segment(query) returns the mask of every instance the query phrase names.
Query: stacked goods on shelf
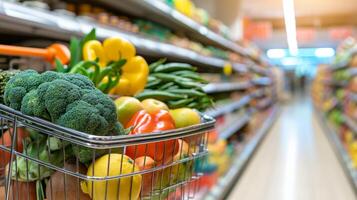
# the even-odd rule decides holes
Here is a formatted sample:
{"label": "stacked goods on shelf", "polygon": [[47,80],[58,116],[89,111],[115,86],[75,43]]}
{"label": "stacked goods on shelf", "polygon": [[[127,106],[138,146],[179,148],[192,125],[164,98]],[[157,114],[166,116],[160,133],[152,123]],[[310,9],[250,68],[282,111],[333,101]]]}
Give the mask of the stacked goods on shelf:
{"label": "stacked goods on shelf", "polygon": [[[63,3],[62,7],[56,4],[55,3],[54,12],[60,12],[65,15],[77,15],[80,19],[94,20],[101,24],[107,25],[114,28],[118,28],[120,30],[135,33],[146,36],[150,38],[175,45],[184,48],[189,49],[198,53],[205,56],[211,56],[231,61],[232,62],[242,62],[243,59],[238,54],[231,51],[227,51],[216,47],[210,46],[206,46],[201,43],[189,39],[189,38],[180,36],[177,34],[173,33],[170,29],[166,27],[151,21],[140,19],[131,20],[125,16],[118,16],[105,9],[101,7],[96,6],[92,6],[89,4],[77,4],[61,2]],[[68,12],[63,13],[63,9]],[[50,5],[49,8],[52,9]]]}
{"label": "stacked goods on shelf", "polygon": [[351,38],[345,41],[339,48],[334,63],[330,66],[320,66],[318,69],[317,74],[312,86],[311,95],[316,109],[318,113],[322,113],[325,117],[322,121],[326,123],[328,128],[327,132],[337,148],[339,153],[343,160],[343,164],[351,176],[351,180],[357,189],[357,180],[356,176],[357,172],[357,140],[356,136],[357,132],[357,102],[354,98],[355,94],[357,91],[357,73],[356,69],[357,53],[356,55],[357,43]]}
{"label": "stacked goods on shelf", "polygon": [[221,35],[226,38],[229,38],[229,28],[226,26],[220,21],[211,17],[205,10],[201,8],[197,8],[194,3],[190,0],[166,0],[166,3],[174,8],[178,11],[197,22],[207,27],[213,31]]}
{"label": "stacked goods on shelf", "polygon": [[[275,83],[274,78],[268,68],[258,67],[263,70],[259,71],[252,69],[250,72],[244,73],[233,74],[229,76],[223,76],[203,75],[209,80],[218,86],[220,81],[222,85],[227,79],[232,83],[240,84],[240,87],[230,90],[220,90],[210,94],[216,100],[215,109],[208,110],[206,113],[212,116],[216,117],[216,131],[210,134],[208,148],[210,153],[208,157],[207,164],[203,166],[202,170],[205,174],[202,180],[204,186],[208,192],[204,199],[224,199],[230,189],[235,183],[237,179],[243,170],[245,165],[274,120],[276,116],[275,97],[274,99]],[[253,103],[258,101],[257,106]],[[271,121],[267,120],[270,117]]]}

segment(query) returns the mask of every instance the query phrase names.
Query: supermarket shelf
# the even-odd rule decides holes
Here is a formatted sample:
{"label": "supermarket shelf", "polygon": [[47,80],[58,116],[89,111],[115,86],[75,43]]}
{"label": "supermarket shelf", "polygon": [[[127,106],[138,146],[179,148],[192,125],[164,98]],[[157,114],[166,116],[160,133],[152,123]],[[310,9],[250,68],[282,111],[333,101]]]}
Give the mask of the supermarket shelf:
{"label": "supermarket shelf", "polygon": [[251,118],[251,113],[243,113],[241,116],[237,117],[238,119],[233,125],[226,129],[221,133],[219,134],[219,138],[222,139],[227,139],[238,131],[245,125],[248,123]]}
{"label": "supermarket shelf", "polygon": [[243,97],[240,100],[227,105],[221,107],[216,109],[205,112],[205,114],[206,114],[215,118],[225,114],[227,114],[239,109],[245,106],[249,103],[251,98],[249,97],[251,96],[247,95]]}
{"label": "supermarket shelf", "polygon": [[265,96],[265,89],[261,89],[257,90],[251,94],[251,97],[254,98],[261,98]]}
{"label": "supermarket shelf", "polygon": [[357,94],[355,93],[350,93],[349,96],[351,99],[352,100],[356,102],[357,102]]}
{"label": "supermarket shelf", "polygon": [[357,134],[357,122],[356,124],[355,120],[351,119],[349,116],[345,115],[343,115],[343,119],[346,125],[351,129],[354,134]]}
{"label": "supermarket shelf", "polygon": [[246,82],[239,82],[233,83],[235,82],[229,83],[230,82],[224,83],[212,83],[207,85],[203,87],[204,92],[209,93],[229,92],[231,91],[242,90],[249,89],[247,88],[251,87],[251,83],[248,81],[244,81]]}
{"label": "supermarket shelf", "polygon": [[346,81],[341,81],[329,80],[325,80],[324,83],[330,85],[330,86],[339,87],[344,87],[348,85],[348,82]]}
{"label": "supermarket shelf", "polygon": [[248,55],[247,51],[242,47],[230,40],[225,38],[193,20],[177,11],[166,4],[162,2],[155,0],[124,0],[120,1],[104,0],[99,0],[99,2],[103,3],[113,8],[123,10],[137,16],[143,17],[162,24],[174,30],[183,31],[190,35],[189,36],[194,38],[194,39],[204,43],[218,46],[222,48],[228,49],[238,53],[244,56]]}
{"label": "supermarket shelf", "polygon": [[316,108],[315,107],[315,112],[319,119],[320,124],[321,124],[324,129],[324,131],[330,142],[334,148],[336,154],[339,159],[340,162],[353,188],[355,193],[357,194],[357,170],[353,168],[353,164],[351,159],[349,155],[341,141],[335,129],[332,125],[328,123],[327,119],[323,116],[322,112]]}
{"label": "supermarket shelf", "polygon": [[[349,67],[350,60],[347,60],[343,61],[339,63],[335,63],[331,66],[331,70],[334,71],[345,68]],[[347,53],[351,55],[351,56],[357,53],[357,48],[351,48]]]}
{"label": "supermarket shelf", "polygon": [[219,180],[216,185],[211,189],[210,193],[206,196],[205,200],[224,200],[227,195],[231,189],[235,184],[237,180],[242,173],[244,169],[247,165],[250,159],[259,145],[278,116],[279,110],[278,106],[275,106],[270,116],[265,119],[267,119],[254,135],[254,137],[249,140],[245,145],[243,149],[237,156],[234,160],[230,168],[226,174],[221,178]]}
{"label": "supermarket shelf", "polygon": [[251,62],[249,67],[253,72],[263,75],[268,75],[269,73],[269,69],[261,67],[260,67],[254,63],[252,62]]}
{"label": "supermarket shelf", "polygon": [[[175,46],[171,44],[156,41],[149,38],[132,33],[121,31],[116,28],[99,24],[91,20],[59,14],[45,10],[30,8],[19,4],[6,2],[0,2],[0,28],[4,30],[20,32],[33,35],[44,36],[50,38],[65,40],[69,40],[71,36],[80,36],[89,32],[94,27],[97,31],[97,37],[100,39],[113,36],[120,36],[128,39],[135,45],[139,54],[149,56],[158,57],[156,58],[165,57],[178,61],[188,62],[197,65],[211,67],[221,70],[227,61],[219,58],[204,56],[197,53],[191,50]],[[248,68],[244,65],[239,63],[233,63],[233,68],[239,72],[246,72]]]}
{"label": "supermarket shelf", "polygon": [[259,78],[256,78],[252,80],[252,83],[256,85],[263,86],[268,86],[272,84],[272,80],[268,77],[263,77]]}
{"label": "supermarket shelf", "polygon": [[257,109],[259,110],[263,110],[268,107],[273,103],[273,99],[269,97],[265,97],[267,98],[260,100],[260,101],[256,106]]}

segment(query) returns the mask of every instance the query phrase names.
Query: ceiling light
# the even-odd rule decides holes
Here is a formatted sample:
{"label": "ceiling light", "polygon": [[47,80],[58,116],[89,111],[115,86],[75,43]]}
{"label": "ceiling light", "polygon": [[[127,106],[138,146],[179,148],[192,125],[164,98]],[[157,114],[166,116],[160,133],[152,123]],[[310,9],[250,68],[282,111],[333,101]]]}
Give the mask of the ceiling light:
{"label": "ceiling light", "polygon": [[285,50],[283,49],[269,49],[267,52],[267,56],[270,58],[282,58],[286,56]]}
{"label": "ceiling light", "polygon": [[335,54],[335,50],[332,48],[317,48],[315,51],[315,56],[318,57],[322,58],[329,57],[333,57]]}
{"label": "ceiling light", "polygon": [[287,41],[289,49],[289,51],[291,55],[296,56],[298,53],[298,48],[296,30],[296,23],[294,5],[294,0],[283,0],[283,8],[284,16],[285,26],[287,37]]}
{"label": "ceiling light", "polygon": [[295,66],[299,64],[299,59],[295,57],[285,57],[287,58],[283,58],[281,61],[281,64],[285,66]]}

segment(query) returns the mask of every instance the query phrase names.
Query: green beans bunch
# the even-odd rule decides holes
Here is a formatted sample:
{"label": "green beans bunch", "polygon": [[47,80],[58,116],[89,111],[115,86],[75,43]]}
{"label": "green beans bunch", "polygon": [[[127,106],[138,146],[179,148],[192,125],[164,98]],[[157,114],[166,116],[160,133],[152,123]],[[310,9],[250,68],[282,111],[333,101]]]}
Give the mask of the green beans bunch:
{"label": "green beans bunch", "polygon": [[213,105],[213,100],[202,89],[204,85],[209,83],[201,77],[196,71],[197,69],[189,64],[183,63],[165,63],[166,59],[160,59],[149,66],[150,70],[150,74],[148,78],[148,82],[144,91],[136,96],[139,100],[149,99],[147,98],[153,98],[164,102],[168,105],[170,109],[174,109],[178,108],[185,107],[196,109],[201,111],[205,110]]}

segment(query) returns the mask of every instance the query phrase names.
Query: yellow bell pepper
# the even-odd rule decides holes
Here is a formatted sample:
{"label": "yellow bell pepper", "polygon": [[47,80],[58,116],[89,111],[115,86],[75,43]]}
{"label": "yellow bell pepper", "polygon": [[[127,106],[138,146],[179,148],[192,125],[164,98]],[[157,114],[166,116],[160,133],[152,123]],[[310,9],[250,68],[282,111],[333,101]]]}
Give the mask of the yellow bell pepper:
{"label": "yellow bell pepper", "polygon": [[[121,74],[119,82],[109,93],[112,94],[117,94],[121,95],[132,96],[138,93],[144,89],[147,82],[147,78],[149,73],[149,68],[144,58],[140,56],[136,56],[136,50],[134,45],[128,41],[122,38],[118,37],[111,37],[104,40],[103,44],[96,40],[92,40],[85,43],[83,47],[83,59],[93,61],[99,57],[99,64],[102,68],[106,66],[112,61],[117,61],[121,59],[125,59],[126,63],[121,70]],[[104,79],[103,82],[108,81],[107,79]]]}
{"label": "yellow bell pepper", "polygon": [[125,59],[127,60],[135,56],[136,54],[136,50],[133,44],[126,40],[122,38],[118,37],[111,37],[104,40],[103,45],[104,50],[108,61],[116,61],[120,59]]}
{"label": "yellow bell pepper", "polygon": [[143,90],[144,90],[145,86],[147,82],[147,78],[149,73],[149,69],[148,65],[145,60],[145,59],[140,56],[136,56],[129,59],[122,69],[122,74],[119,81],[118,85],[111,90],[109,94],[118,94],[124,96],[131,96],[135,95]]}
{"label": "yellow bell pepper", "polygon": [[82,51],[83,53],[83,59],[86,61],[93,61],[99,58],[99,65],[102,67],[106,66],[107,63],[106,54],[102,45],[101,42],[100,42],[96,40],[90,40],[84,44]]}

